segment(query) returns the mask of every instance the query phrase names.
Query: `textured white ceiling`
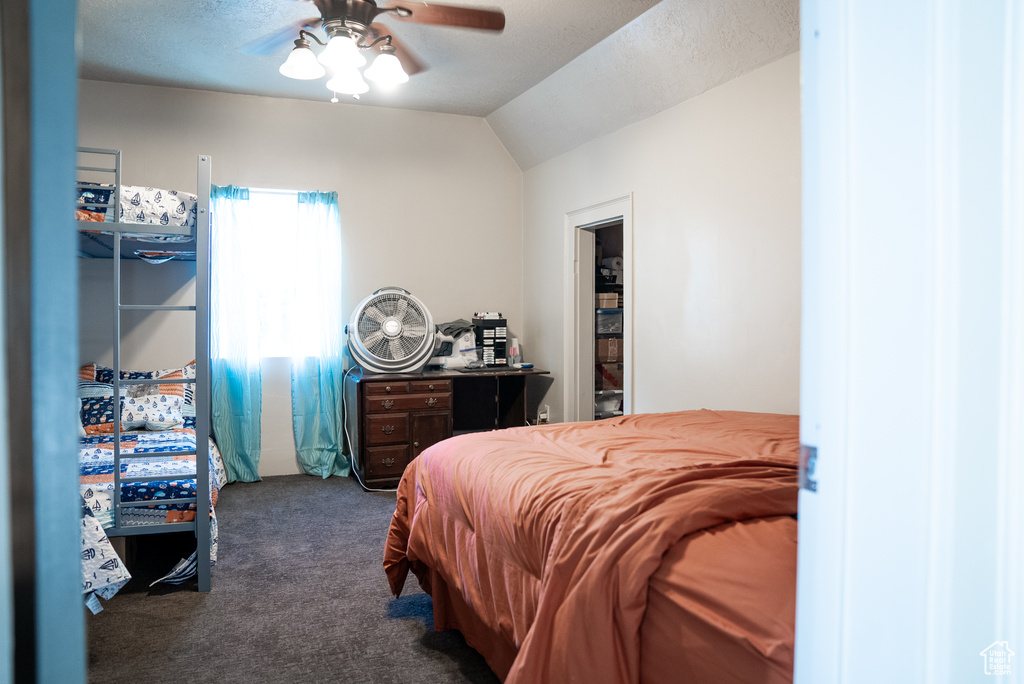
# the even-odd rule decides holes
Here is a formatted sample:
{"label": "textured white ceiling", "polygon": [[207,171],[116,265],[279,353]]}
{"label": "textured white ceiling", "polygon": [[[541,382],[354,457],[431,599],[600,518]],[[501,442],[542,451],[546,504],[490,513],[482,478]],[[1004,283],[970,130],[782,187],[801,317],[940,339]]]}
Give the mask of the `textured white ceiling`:
{"label": "textured white ceiling", "polygon": [[799,0],[665,0],[549,77],[485,118],[520,167],[524,170],[593,139],[646,118],[799,49]]}
{"label": "textured white ceiling", "polygon": [[[319,15],[313,3],[293,0],[79,0],[79,17],[81,77],[88,79],[323,101],[332,97],[324,86],[325,79],[305,83],[283,77],[276,71],[292,47],[288,45],[278,54],[258,58],[240,53],[239,48],[295,21]],[[517,97],[657,3],[653,0],[445,0],[445,4],[503,9],[507,26],[502,34],[384,20],[393,32],[429,68],[392,93],[370,92],[361,97],[362,104],[484,116]],[[419,4],[390,0],[381,6]],[[712,5],[715,0],[699,0]]]}

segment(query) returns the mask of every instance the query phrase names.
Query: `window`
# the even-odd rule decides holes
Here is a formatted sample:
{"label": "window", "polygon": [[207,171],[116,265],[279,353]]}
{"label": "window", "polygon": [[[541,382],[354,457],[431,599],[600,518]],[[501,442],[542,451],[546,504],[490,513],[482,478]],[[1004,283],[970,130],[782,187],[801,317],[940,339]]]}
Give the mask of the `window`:
{"label": "window", "polygon": [[[232,243],[237,247],[228,254],[215,255],[215,264],[224,267],[221,273],[223,286],[234,290],[226,305],[246,306],[254,302],[254,323],[249,329],[258,331],[259,357],[319,357],[326,338],[319,332],[324,316],[324,305],[330,283],[310,282],[333,272],[340,281],[340,237],[322,245],[320,229],[311,226],[308,212],[303,214],[299,191],[249,189],[246,216],[235,228],[244,235]],[[223,277],[226,270],[232,272],[231,276]],[[251,302],[243,302],[240,298],[251,298]],[[226,324],[229,317],[225,316],[220,319]]]}

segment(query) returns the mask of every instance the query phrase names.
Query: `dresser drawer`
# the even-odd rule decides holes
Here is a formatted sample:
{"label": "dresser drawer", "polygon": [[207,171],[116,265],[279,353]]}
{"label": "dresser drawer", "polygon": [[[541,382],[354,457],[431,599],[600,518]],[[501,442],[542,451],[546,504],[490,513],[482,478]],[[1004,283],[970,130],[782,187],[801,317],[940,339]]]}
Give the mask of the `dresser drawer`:
{"label": "dresser drawer", "polygon": [[409,459],[409,448],[406,444],[398,446],[390,446],[370,447],[365,450],[366,457],[365,470],[367,479],[373,479],[385,477],[400,477],[403,473]]}
{"label": "dresser drawer", "polygon": [[409,382],[405,381],[380,381],[378,382],[370,382],[364,383],[364,392],[366,396],[390,395],[395,394],[409,394]]}
{"label": "dresser drawer", "polygon": [[409,417],[407,413],[382,414],[380,415],[369,415],[366,419],[366,429],[365,438],[366,444],[371,446],[393,444],[405,444],[410,441],[409,428]]}
{"label": "dresser drawer", "polygon": [[451,391],[451,380],[428,380],[412,381],[410,384],[412,393],[442,393]]}
{"label": "dresser drawer", "polygon": [[366,413],[402,413],[414,410],[447,409],[451,407],[451,393],[442,394],[417,394],[390,396],[364,396],[364,409]]}

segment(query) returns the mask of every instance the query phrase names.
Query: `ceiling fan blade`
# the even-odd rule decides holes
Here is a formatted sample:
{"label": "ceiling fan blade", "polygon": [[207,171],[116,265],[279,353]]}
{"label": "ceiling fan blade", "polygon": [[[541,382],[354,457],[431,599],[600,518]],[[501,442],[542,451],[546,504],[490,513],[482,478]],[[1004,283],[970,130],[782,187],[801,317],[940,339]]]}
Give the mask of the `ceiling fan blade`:
{"label": "ceiling fan blade", "polygon": [[411,75],[427,70],[426,66],[409,51],[405,44],[392,34],[388,27],[380,23],[375,23],[370,26],[374,38],[384,35],[392,35],[391,45],[395,48],[395,53],[407,75]]}
{"label": "ceiling fan blade", "polygon": [[390,13],[397,20],[415,23],[458,27],[494,31],[502,31],[505,25],[505,17],[503,11],[496,9],[482,9],[416,2],[405,2],[398,5],[390,6],[382,10]]}
{"label": "ceiling fan blade", "polygon": [[250,42],[238,48],[239,52],[252,56],[262,56],[282,52],[285,46],[292,46],[293,42],[299,37],[299,31],[303,29],[312,30],[318,28],[323,21],[319,16],[302,20],[279,30]]}

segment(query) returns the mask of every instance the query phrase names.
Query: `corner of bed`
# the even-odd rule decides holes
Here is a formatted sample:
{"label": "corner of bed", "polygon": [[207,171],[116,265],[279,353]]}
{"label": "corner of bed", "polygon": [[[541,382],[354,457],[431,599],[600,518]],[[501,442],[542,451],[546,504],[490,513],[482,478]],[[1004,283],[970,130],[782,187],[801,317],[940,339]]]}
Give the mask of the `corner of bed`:
{"label": "corner of bed", "polygon": [[401,481],[385,549],[384,568],[393,593],[398,597],[411,570],[433,601],[436,629],[457,628],[503,681],[519,684],[547,682],[787,682],[792,681],[796,583],[798,416],[704,410],[627,416],[595,422],[519,428],[459,436],[432,446],[410,464]]}

